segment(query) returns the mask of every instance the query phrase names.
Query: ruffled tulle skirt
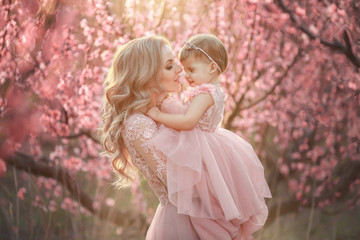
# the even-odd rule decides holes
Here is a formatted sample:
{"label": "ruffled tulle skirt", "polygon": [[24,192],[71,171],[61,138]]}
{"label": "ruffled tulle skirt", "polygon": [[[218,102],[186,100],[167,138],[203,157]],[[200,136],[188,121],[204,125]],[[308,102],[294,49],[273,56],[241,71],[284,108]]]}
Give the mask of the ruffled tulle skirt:
{"label": "ruffled tulle skirt", "polygon": [[207,228],[206,224],[223,223],[225,229],[229,231],[235,240],[238,233],[245,237],[260,229],[264,224],[268,215],[268,211],[264,198],[270,198],[271,194],[264,176],[264,170],[262,165],[251,145],[239,136],[223,128],[218,128],[213,132],[208,132],[195,128],[189,131],[178,131],[161,126],[150,143],[165,154],[168,158],[167,167],[167,179],[169,200],[176,207],[179,214],[185,214],[195,218],[195,229]]}

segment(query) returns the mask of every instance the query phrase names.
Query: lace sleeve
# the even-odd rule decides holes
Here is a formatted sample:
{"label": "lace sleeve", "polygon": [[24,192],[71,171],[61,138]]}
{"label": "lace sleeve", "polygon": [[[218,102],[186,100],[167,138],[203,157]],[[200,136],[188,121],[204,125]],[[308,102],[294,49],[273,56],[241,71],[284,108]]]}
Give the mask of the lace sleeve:
{"label": "lace sleeve", "polygon": [[133,116],[127,120],[125,127],[124,135],[125,143],[126,143],[134,165],[144,172],[149,168],[161,181],[166,186],[166,157],[159,151],[153,147],[149,145],[149,143],[154,133],[156,132],[157,128],[156,124],[149,118],[143,115],[137,114],[139,115]]}

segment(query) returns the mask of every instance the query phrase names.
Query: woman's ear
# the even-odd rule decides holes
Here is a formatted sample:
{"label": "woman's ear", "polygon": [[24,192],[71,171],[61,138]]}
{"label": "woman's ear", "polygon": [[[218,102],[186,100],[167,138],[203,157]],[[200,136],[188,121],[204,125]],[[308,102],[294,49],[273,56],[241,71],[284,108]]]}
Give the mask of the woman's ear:
{"label": "woman's ear", "polygon": [[218,68],[216,63],[215,62],[211,62],[210,65],[210,74],[218,73]]}

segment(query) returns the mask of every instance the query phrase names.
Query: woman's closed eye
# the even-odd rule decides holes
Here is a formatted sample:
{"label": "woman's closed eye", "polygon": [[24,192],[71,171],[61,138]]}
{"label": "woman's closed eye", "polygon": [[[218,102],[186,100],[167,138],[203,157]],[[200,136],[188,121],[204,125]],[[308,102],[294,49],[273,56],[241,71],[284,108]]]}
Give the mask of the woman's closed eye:
{"label": "woman's closed eye", "polygon": [[175,64],[174,59],[170,59],[166,62],[165,67],[168,71],[169,70],[173,69],[173,68]]}

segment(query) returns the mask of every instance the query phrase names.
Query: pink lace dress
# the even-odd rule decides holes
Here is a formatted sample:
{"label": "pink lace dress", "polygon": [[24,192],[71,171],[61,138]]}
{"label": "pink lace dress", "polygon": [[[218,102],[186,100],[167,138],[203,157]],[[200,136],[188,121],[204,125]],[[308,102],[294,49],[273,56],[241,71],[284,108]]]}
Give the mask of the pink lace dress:
{"label": "pink lace dress", "polygon": [[[220,127],[224,109],[224,96],[221,89],[209,84],[203,84],[186,92],[185,96],[190,102],[193,97],[203,93],[210,93],[216,103],[206,111],[195,128],[189,131],[177,131],[162,125],[151,139],[150,144],[167,157],[166,176],[169,202],[177,207],[177,213],[188,215],[201,239],[238,239],[245,238],[261,228],[267,219],[268,211],[264,198],[270,198],[271,194],[267,183],[265,179],[263,166],[249,143],[234,133]],[[162,108],[172,113],[184,113],[189,104],[182,107],[173,107],[174,101],[165,101]]]}
{"label": "pink lace dress", "polygon": [[127,149],[134,164],[145,178],[157,196],[160,202],[146,236],[146,240],[196,240],[200,239],[192,224],[188,215],[178,214],[176,207],[169,202],[168,197],[167,188],[165,183],[166,177],[166,158],[159,152],[149,147],[149,143],[153,135],[158,129],[157,125],[153,121],[153,120],[141,114],[133,114],[126,119],[123,130],[123,136]]}

